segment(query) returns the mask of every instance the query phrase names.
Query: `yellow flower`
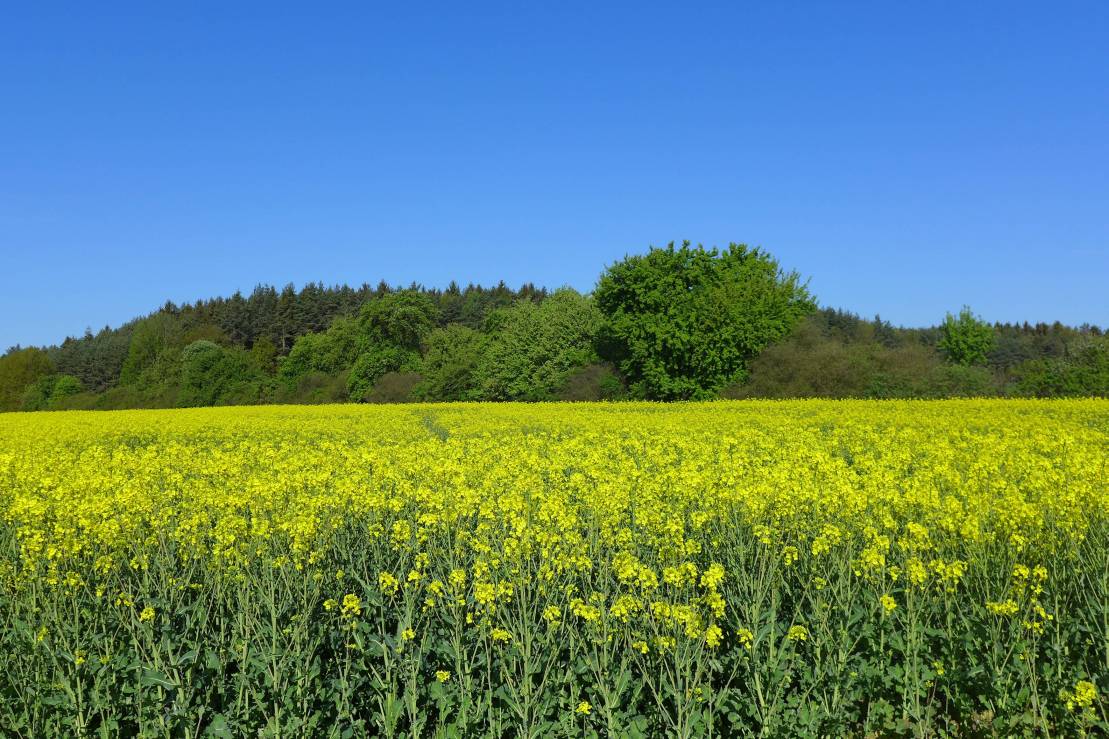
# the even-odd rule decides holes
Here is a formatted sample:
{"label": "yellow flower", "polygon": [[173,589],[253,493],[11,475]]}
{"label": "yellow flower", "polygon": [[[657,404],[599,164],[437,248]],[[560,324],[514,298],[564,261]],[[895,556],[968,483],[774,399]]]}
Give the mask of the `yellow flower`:
{"label": "yellow flower", "polygon": [[1060,697],[1065,701],[1067,709],[1073,711],[1079,709],[1085,709],[1090,708],[1097,699],[1098,695],[1096,687],[1092,682],[1084,680],[1076,682],[1073,692],[1063,689],[1060,693]]}
{"label": "yellow flower", "polygon": [[892,613],[897,607],[896,601],[890,594],[885,594],[880,598],[880,602],[885,613]]}
{"label": "yellow flower", "polygon": [[1080,681],[1075,684],[1074,695],[1074,702],[1076,706],[1083,708],[1090,707],[1097,698],[1097,691],[1096,687],[1092,682],[1086,681]]}
{"label": "yellow flower", "polygon": [[749,650],[752,648],[754,635],[750,629],[744,628],[739,628],[736,633],[738,643],[744,648]]}
{"label": "yellow flower", "polygon": [[715,649],[721,644],[723,635],[722,629],[717,625],[714,624],[708,627],[705,632],[705,640],[708,647]]}
{"label": "yellow flower", "polygon": [[562,616],[561,609],[556,606],[551,605],[546,607],[542,614],[542,619],[552,626],[557,626],[561,621]]}
{"label": "yellow flower", "polygon": [[399,589],[399,582],[395,576],[388,572],[379,572],[379,588],[382,593],[388,596],[396,595]]}
{"label": "yellow flower", "polygon": [[723,580],[725,576],[725,571],[723,566],[714,562],[702,573],[700,580],[701,586],[706,589],[715,590]]}
{"label": "yellow flower", "polygon": [[589,715],[592,709],[592,705],[586,700],[582,700],[578,705],[576,709],[576,713],[583,715]]}
{"label": "yellow flower", "polygon": [[405,628],[401,634],[402,640],[407,641],[412,641],[415,637],[415,631],[411,628]]}
{"label": "yellow flower", "polygon": [[808,632],[806,628],[799,625],[794,625],[787,631],[787,639],[793,642],[802,641],[806,641],[808,637]]}
{"label": "yellow flower", "polygon": [[1011,599],[1001,602],[986,602],[987,610],[996,615],[1003,616],[1013,616],[1019,611],[1019,607],[1017,603]]}
{"label": "yellow flower", "polygon": [[360,598],[356,595],[352,594],[345,594],[342,600],[341,613],[344,617],[352,618],[361,615],[362,611],[362,606]]}
{"label": "yellow flower", "polygon": [[145,606],[139,615],[139,622],[149,622],[154,620],[156,614],[155,609],[149,606]]}
{"label": "yellow flower", "polygon": [[444,683],[450,680],[451,674],[449,671],[439,670],[435,674],[436,680],[440,683]]}

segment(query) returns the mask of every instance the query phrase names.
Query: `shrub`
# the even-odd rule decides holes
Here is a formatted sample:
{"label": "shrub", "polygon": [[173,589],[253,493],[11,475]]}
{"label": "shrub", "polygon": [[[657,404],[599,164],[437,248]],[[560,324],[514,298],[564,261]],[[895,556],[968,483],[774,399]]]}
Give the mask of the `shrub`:
{"label": "shrub", "polygon": [[1072,348],[1065,357],[1029,360],[1016,367],[1014,384],[1012,390],[1013,394],[1040,397],[1109,397],[1109,342],[1103,339],[1095,339]]}
{"label": "shrub", "polygon": [[411,402],[415,399],[414,391],[422,379],[420,374],[413,372],[387,372],[379,378],[372,389],[365,397],[366,401],[372,403],[402,403]]}
{"label": "shrub", "polygon": [[360,355],[350,370],[348,377],[348,396],[357,402],[366,400],[376,384],[386,374],[392,372],[411,372],[419,366],[419,353],[394,346],[381,346]]}
{"label": "shrub", "polygon": [[22,409],[28,411],[55,409],[67,398],[80,393],[83,389],[79,380],[71,375],[52,374],[41,377],[26,390],[22,399]]}
{"label": "shrub", "polygon": [[595,363],[574,370],[567,379],[566,383],[558,395],[558,400],[582,402],[586,401],[619,400],[626,397],[627,392],[619,375],[611,365],[604,363]]}
{"label": "shrub", "polygon": [[279,384],[275,393],[275,398],[279,403],[306,404],[325,404],[346,402],[349,398],[347,387],[349,371],[343,371],[333,375],[321,372],[309,372],[298,379],[295,387],[291,388],[284,384]]}
{"label": "shrub", "polygon": [[260,377],[249,361],[249,356],[245,351],[235,348],[226,349],[206,340],[199,340],[187,346],[181,354],[181,388],[177,403],[182,406],[198,406],[255,403],[259,401],[261,393]]}

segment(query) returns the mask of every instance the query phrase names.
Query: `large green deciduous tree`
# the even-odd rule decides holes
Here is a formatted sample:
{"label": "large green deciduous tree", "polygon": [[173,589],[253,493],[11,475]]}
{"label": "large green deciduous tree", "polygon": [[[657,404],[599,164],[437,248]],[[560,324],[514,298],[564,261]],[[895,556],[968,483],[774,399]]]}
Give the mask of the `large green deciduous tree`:
{"label": "large green deciduous tree", "polygon": [[951,362],[962,365],[984,365],[995,342],[994,329],[975,315],[968,306],[964,306],[957,317],[948,313],[941,327],[940,348]]}
{"label": "large green deciduous tree", "polygon": [[628,380],[633,396],[664,400],[714,397],[725,386],[743,379],[748,362],[764,347],[788,334],[800,318],[814,310],[815,303],[796,272],[785,273],[767,252],[732,243],[723,251],[684,243],[679,247],[653,248],[645,255],[630,256],[606,269],[595,291],[596,304],[606,319],[600,342],[601,353],[617,365]]}
{"label": "large green deciduous tree", "polygon": [[294,388],[300,379],[312,373],[323,373],[333,375],[351,366],[362,352],[370,347],[357,320],[341,317],[335,319],[327,331],[320,333],[310,333],[299,336],[288,355],[280,360],[278,375],[288,388]]}
{"label": "large green deciduous tree", "polygon": [[234,403],[249,403],[258,401],[260,372],[253,367],[247,352],[237,347],[225,348],[207,340],[198,340],[188,345],[181,353],[181,386],[177,404],[184,406],[204,406]]}
{"label": "large green deciduous tree", "polygon": [[41,349],[32,347],[21,349],[13,349],[0,358],[0,411],[18,410],[21,406],[23,396],[28,387],[41,377],[54,373],[54,367],[47,353]]}
{"label": "large green deciduous tree", "polygon": [[27,388],[22,399],[22,409],[26,411],[34,411],[53,409],[56,403],[84,391],[79,379],[69,375],[59,374],[44,375]]}
{"label": "large green deciduous tree", "polygon": [[365,401],[378,381],[385,375],[392,372],[413,372],[420,367],[420,356],[417,351],[383,343],[363,353],[354,361],[347,378],[347,388],[350,399],[357,401]]}
{"label": "large green deciduous tree", "polygon": [[160,354],[167,349],[183,347],[184,343],[184,333],[179,321],[172,315],[164,312],[158,312],[139,321],[132,332],[127,356],[121,369],[120,384],[125,385],[135,383],[146,368],[152,366]]}
{"label": "large green deciduous tree", "polygon": [[480,332],[461,324],[456,324],[434,330],[425,340],[422,367],[423,380],[416,388],[416,395],[424,400],[441,401],[454,401],[471,400],[480,397],[478,370],[489,344],[489,338]]}
{"label": "large green deciduous tree", "polygon": [[419,369],[421,341],[433,330],[439,312],[430,297],[415,290],[406,290],[387,294],[363,304],[358,321],[362,341],[359,355],[351,366],[347,382],[350,399],[361,401],[367,400],[376,383],[386,374],[396,372],[411,373]]}
{"label": "large green deciduous tree", "polygon": [[418,350],[422,340],[434,327],[439,311],[429,296],[412,289],[388,294],[366,303],[360,311],[360,321],[363,331],[374,345],[390,345],[409,350]]}
{"label": "large green deciduous tree", "polygon": [[511,307],[494,311],[486,322],[491,334],[490,344],[482,356],[477,372],[482,398],[492,400],[546,400],[554,398],[574,370],[596,360],[594,344],[602,319],[591,299],[567,287],[556,291],[538,304],[527,300],[519,301]]}

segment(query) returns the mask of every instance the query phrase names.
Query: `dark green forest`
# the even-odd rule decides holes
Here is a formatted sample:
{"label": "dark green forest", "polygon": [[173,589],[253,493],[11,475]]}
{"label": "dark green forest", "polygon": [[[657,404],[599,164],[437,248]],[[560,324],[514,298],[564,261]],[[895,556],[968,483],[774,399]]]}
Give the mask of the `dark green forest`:
{"label": "dark green forest", "polygon": [[0,410],[111,409],[274,403],[384,402],[484,400],[497,401],[839,397],[845,398],[1050,397],[1109,395],[1109,338],[1095,325],[985,323],[964,306],[929,328],[903,328],[820,305],[797,273],[784,271],[767,251],[736,244],[710,250],[687,242],[628,257],[604,270],[592,295],[565,289],[450,284],[446,289],[389,286],[257,286],[252,292],[181,305],[169,303],[147,316],[47,347],[12,347],[0,359]]}

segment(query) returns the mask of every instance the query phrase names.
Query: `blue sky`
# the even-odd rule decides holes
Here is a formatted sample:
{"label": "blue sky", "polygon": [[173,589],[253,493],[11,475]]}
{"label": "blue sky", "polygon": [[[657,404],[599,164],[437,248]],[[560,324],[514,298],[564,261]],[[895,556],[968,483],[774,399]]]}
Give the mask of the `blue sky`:
{"label": "blue sky", "polygon": [[498,281],[591,289],[605,264],[669,240],[760,245],[806,276],[820,302],[909,325],[930,325],[966,302],[987,319],[1109,323],[1109,3],[594,3],[310,4],[198,2],[194,3],[8,4],[0,21],[0,247],[5,268],[0,300],[0,346],[47,343],[146,313],[164,303],[248,291],[257,283]]}

